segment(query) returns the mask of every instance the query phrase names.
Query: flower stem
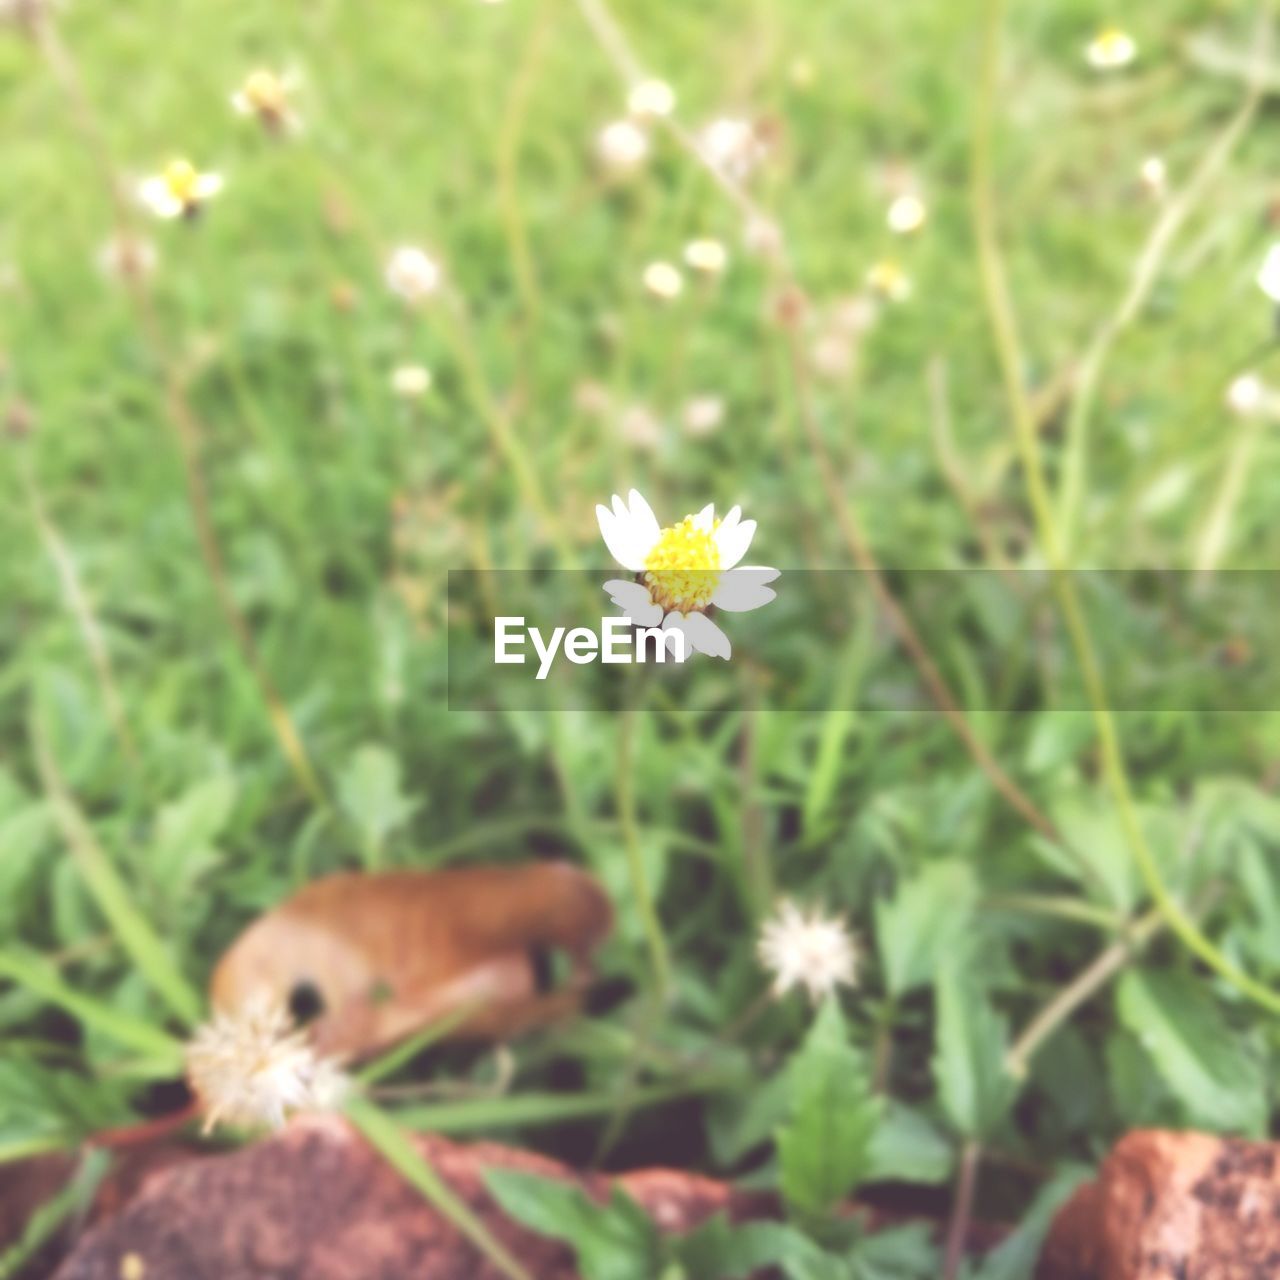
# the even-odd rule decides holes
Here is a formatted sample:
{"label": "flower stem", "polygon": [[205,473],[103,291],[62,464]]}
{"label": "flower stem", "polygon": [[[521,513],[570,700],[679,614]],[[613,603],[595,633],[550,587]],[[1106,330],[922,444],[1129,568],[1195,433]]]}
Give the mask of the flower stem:
{"label": "flower stem", "polygon": [[650,886],[637,826],[633,781],[634,738],[637,710],[628,706],[620,713],[617,772],[615,793],[621,830],[637,907],[648,945],[658,1001],[665,1001],[670,987],[670,963],[667,945]]}

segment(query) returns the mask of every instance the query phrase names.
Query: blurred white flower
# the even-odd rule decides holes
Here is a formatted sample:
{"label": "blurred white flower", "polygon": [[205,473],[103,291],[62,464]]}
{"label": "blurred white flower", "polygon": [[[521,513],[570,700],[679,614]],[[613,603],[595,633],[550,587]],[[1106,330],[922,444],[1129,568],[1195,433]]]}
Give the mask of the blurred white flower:
{"label": "blurred white flower", "polygon": [[871,267],[867,275],[867,284],[874,294],[889,301],[902,301],[909,297],[912,291],[912,284],[910,279],[897,261],[892,259],[882,259]]}
{"label": "blurred white flower", "polygon": [[428,369],[420,365],[403,365],[395,368],[391,375],[391,388],[396,395],[407,400],[420,399],[432,386],[432,375]]}
{"label": "blurred white flower", "polygon": [[200,172],[185,158],[174,158],[161,173],[144,179],[138,189],[139,198],[152,213],[163,219],[195,216],[206,202],[222,190],[224,183],[222,175],[212,172]]}
{"label": "blurred white flower", "polygon": [[1098,70],[1114,70],[1131,64],[1137,55],[1137,45],[1133,37],[1119,27],[1109,26],[1099,31],[1086,47],[1085,54],[1089,65]]}
{"label": "blurred white flower", "polygon": [[678,268],[666,261],[655,261],[645,268],[642,277],[644,287],[654,297],[664,301],[672,301],[683,292],[684,280]]}
{"label": "blurred white flower", "polygon": [[853,986],[857,979],[858,955],[856,945],[842,918],[825,916],[816,907],[806,913],[792,902],[783,900],[773,916],[763,924],[758,944],[758,955],[763,966],[773,977],[772,989],[775,996],[781,997],[794,988],[803,987],[814,1004],[834,993],[840,985]]}
{"label": "blurred white flower", "polygon": [[887,211],[886,220],[889,229],[894,233],[904,235],[914,233],[923,227],[927,218],[927,209],[922,197],[913,193],[903,193],[892,201]]}
{"label": "blurred white flower", "polygon": [[1160,156],[1152,155],[1144,159],[1139,170],[1139,179],[1144,190],[1155,199],[1161,199],[1167,193],[1167,170],[1165,162]]}
{"label": "blurred white flower", "polygon": [[1274,302],[1280,305],[1280,241],[1270,247],[1256,277],[1258,286]]}
{"label": "blurred white flower", "polygon": [[641,404],[634,404],[626,407],[619,416],[617,422],[618,433],[626,444],[636,449],[649,451],[656,450],[662,443],[663,429],[661,420],[657,416],[648,406]]}
{"label": "blurred white flower", "polygon": [[768,259],[777,257],[782,251],[784,240],[782,229],[775,221],[758,214],[751,214],[743,227],[743,245],[749,254]]}
{"label": "blurred white flower", "polygon": [[1227,406],[1235,413],[1244,417],[1253,416],[1261,409],[1267,397],[1267,390],[1259,375],[1252,373],[1246,373],[1237,377],[1229,384],[1225,398]]}
{"label": "blurred white flower", "polygon": [[437,293],[442,283],[443,274],[440,265],[423,250],[414,246],[402,246],[395,249],[389,257],[385,270],[385,280],[391,290],[412,305],[419,305]]}
{"label": "blurred white flower", "polygon": [[720,396],[712,394],[701,394],[692,397],[685,402],[681,414],[681,419],[684,430],[690,437],[704,437],[710,435],[722,425],[725,414],[725,402]]}
{"label": "blurred white flower", "polygon": [[688,243],[683,250],[684,261],[691,269],[710,275],[720,274],[727,268],[728,254],[726,248],[720,241],[710,238],[699,238]]}
{"label": "blurred white flower", "polygon": [[844,379],[852,373],[855,363],[855,346],[847,334],[835,329],[830,329],[817,336],[810,350],[810,360],[815,371],[823,377],[834,381]]}
{"label": "blurred white flower", "polygon": [[298,86],[300,77],[293,71],[280,74],[268,69],[261,68],[253,71],[247,76],[242,86],[231,95],[231,102],[236,112],[246,117],[255,117],[268,132],[298,132],[301,128],[301,120],[290,103],[290,97]]}
{"label": "blurred white flower", "polygon": [[741,613],[760,608],[775,598],[776,592],[766,584],[779,577],[779,570],[762,566],[739,566],[755,534],[756,521],[741,521],[741,508],[735,505],[722,520],[715,517],[713,504],[671,526],[662,529],[649,505],[636,489],[630,491],[627,504],[614,494],[611,509],[598,504],[595,511],[603,539],[613,557],[640,580],[611,579],[604,584],[605,591],[634,625],[681,632],[686,640],[686,650],[728,659],[732,651],[728,637],[706,614],[711,607]]}
{"label": "blurred white flower", "polygon": [[635,84],[630,91],[627,102],[629,112],[638,119],[645,120],[669,116],[675,108],[676,96],[671,86],[663,81],[655,79],[651,79]]}
{"label": "blurred white flower", "polygon": [[578,412],[594,417],[601,417],[609,411],[613,403],[612,393],[605,385],[595,380],[587,379],[576,384],[573,391],[573,405]]}
{"label": "blurred white flower", "polygon": [[103,244],[96,255],[96,260],[99,270],[110,278],[122,281],[135,281],[149,278],[154,272],[158,263],[158,255],[153,243],[126,232],[118,232]]}
{"label": "blurred white flower", "polygon": [[735,118],[722,118],[709,123],[697,137],[698,150],[705,162],[731,178],[741,180],[747,178],[758,165],[764,154],[764,149],[753,125],[748,121]]}
{"label": "blurred white flower", "polygon": [[295,1030],[287,1011],[264,996],[250,1001],[236,1013],[216,1012],[213,1021],[200,1028],[186,1048],[186,1075],[203,1111],[205,1133],[222,1122],[240,1128],[281,1127],[290,1113],[334,1109],[349,1090],[349,1081],[333,1061],[318,1057],[303,1031]]}
{"label": "blurred white flower", "polygon": [[650,145],[648,136],[640,126],[630,119],[622,119],[607,124],[600,130],[596,140],[596,153],[602,165],[608,173],[614,176],[627,176],[639,169],[649,155]]}

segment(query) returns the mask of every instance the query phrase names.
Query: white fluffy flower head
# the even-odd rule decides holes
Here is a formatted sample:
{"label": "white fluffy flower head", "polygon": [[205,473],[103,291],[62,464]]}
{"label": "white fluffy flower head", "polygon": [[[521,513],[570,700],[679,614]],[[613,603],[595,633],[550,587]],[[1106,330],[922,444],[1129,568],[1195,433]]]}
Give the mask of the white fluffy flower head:
{"label": "white fluffy flower head", "polygon": [[764,968],[773,975],[772,991],[778,998],[797,987],[802,987],[815,1004],[841,987],[856,984],[858,957],[857,947],[842,918],[824,915],[817,907],[806,912],[791,901],[783,900],[775,914],[762,926],[757,953]]}
{"label": "white fluffy flower head", "polygon": [[637,171],[649,155],[650,145],[648,134],[632,119],[620,119],[604,126],[597,135],[596,144],[597,155],[604,169],[613,176],[627,176]]}
{"label": "white fluffy flower head", "polygon": [[222,1122],[240,1128],[281,1127],[289,1114],[305,1111],[330,1110],[340,1104],[350,1084],[335,1062],[318,1056],[303,1031],[295,1030],[287,1010],[264,996],[250,1001],[234,1014],[219,1011],[211,1022],[201,1027],[186,1048],[186,1076],[204,1111],[206,1133]]}
{"label": "white fluffy flower head", "polygon": [[916,193],[903,193],[894,198],[887,211],[886,222],[889,229],[896,234],[908,235],[920,230],[926,222],[928,212],[924,200]]}
{"label": "white fluffy flower head", "polygon": [[1137,54],[1137,43],[1131,35],[1119,27],[1109,26],[1099,31],[1086,47],[1086,59],[1092,68],[1102,71],[1118,70],[1132,63]]}
{"label": "white fluffy flower head", "polygon": [[638,83],[631,89],[627,101],[628,109],[637,119],[651,119],[669,116],[675,108],[676,96],[671,86],[665,82],[657,79],[650,79]]}
{"label": "white fluffy flower head", "polygon": [[421,365],[412,364],[395,367],[391,375],[391,388],[397,396],[407,400],[420,399],[432,386],[432,376],[429,370]]}
{"label": "white fluffy flower head", "polygon": [[648,502],[633,488],[626,503],[614,494],[611,509],[599,504],[595,510],[604,542],[616,560],[637,576],[635,580],[611,579],[604,584],[606,592],[634,625],[683,632],[687,650],[727,659],[731,653],[730,639],[708,615],[710,609],[744,613],[761,607],[775,598],[776,592],[766,584],[780,576],[777,568],[739,565],[757,529],[755,520],[741,520],[741,507],[735,506],[722,518],[717,518],[712,504],[668,527],[661,527]]}
{"label": "white fluffy flower head", "polygon": [[224,183],[222,175],[212,172],[201,172],[186,158],[174,158],[161,173],[144,179],[138,190],[139,199],[156,216],[163,219],[173,219],[179,217],[194,217],[208,200],[215,196],[222,190]]}
{"label": "white fluffy flower head", "polygon": [[389,288],[411,305],[420,305],[437,293],[442,283],[443,273],[440,265],[421,248],[414,246],[402,246],[395,249],[389,257],[385,270],[385,279]]}
{"label": "white fluffy flower head", "polygon": [[660,301],[672,301],[681,295],[684,287],[684,278],[678,268],[666,261],[655,261],[646,266],[642,276],[643,285],[649,294]]}
{"label": "white fluffy flower head", "polygon": [[722,242],[713,238],[699,238],[689,242],[684,249],[683,254],[686,264],[692,269],[709,276],[719,275],[724,272],[728,264],[728,251]]}

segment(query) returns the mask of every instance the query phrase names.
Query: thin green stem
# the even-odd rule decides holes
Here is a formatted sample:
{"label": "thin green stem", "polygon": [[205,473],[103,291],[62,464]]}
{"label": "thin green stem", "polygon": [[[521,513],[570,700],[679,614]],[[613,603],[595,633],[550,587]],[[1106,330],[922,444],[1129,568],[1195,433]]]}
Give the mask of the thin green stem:
{"label": "thin green stem", "polygon": [[619,728],[617,772],[615,792],[619,821],[636,903],[646,938],[659,1002],[665,1001],[670,985],[670,964],[666,940],[656,908],[645,864],[637,823],[633,779],[634,736],[637,710],[628,706],[621,714]]}
{"label": "thin green stem", "polygon": [[1188,949],[1216,973],[1269,1011],[1280,1013],[1280,996],[1236,967],[1191,920],[1167,887],[1139,820],[1106,687],[1052,510],[1033,414],[1022,380],[1023,352],[997,230],[992,173],[993,125],[1004,0],[986,0],[983,50],[972,164],[972,205],[983,290],[1037,532],[1074,653],[1081,669],[1097,735],[1102,772],[1116,807],[1124,837],[1145,884],[1166,925]]}

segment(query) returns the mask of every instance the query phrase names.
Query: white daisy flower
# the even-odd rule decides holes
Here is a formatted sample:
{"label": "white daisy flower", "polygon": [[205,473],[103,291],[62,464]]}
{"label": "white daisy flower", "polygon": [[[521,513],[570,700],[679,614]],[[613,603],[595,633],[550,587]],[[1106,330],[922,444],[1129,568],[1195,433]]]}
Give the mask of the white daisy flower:
{"label": "white daisy flower", "polygon": [[748,177],[763,158],[764,149],[753,125],[748,121],[735,118],[722,118],[712,122],[703,129],[697,139],[699,153],[707,164],[737,181]]}
{"label": "white daisy flower", "polygon": [[660,527],[650,506],[637,490],[631,489],[626,503],[614,494],[611,509],[597,504],[596,513],[604,543],[617,561],[637,576],[637,580],[610,579],[603,589],[634,625],[683,632],[687,650],[728,659],[731,653],[730,640],[706,612],[713,608],[735,613],[759,609],[775,598],[776,592],[766,584],[778,578],[780,570],[763,566],[739,566],[757,529],[755,520],[741,521],[741,508],[735,505],[722,520],[715,517],[713,503],[669,527]]}
{"label": "white daisy flower", "polygon": [[618,432],[625,443],[637,449],[649,451],[655,450],[661,445],[663,437],[663,423],[648,406],[641,404],[634,404],[626,407],[619,415],[617,421]]}
{"label": "white daisy flower", "polygon": [[657,261],[647,265],[641,278],[645,288],[652,296],[663,301],[672,301],[683,292],[684,280],[678,268],[666,261]]}
{"label": "white daisy flower", "polygon": [[867,285],[875,295],[890,301],[903,301],[909,297],[912,291],[912,282],[898,262],[892,259],[882,259],[871,266],[867,276]]}
{"label": "white daisy flower", "polygon": [[333,1061],[318,1057],[303,1031],[296,1030],[286,1009],[263,996],[250,1001],[236,1014],[217,1012],[212,1022],[200,1028],[186,1049],[186,1076],[204,1111],[206,1133],[222,1122],[238,1128],[281,1127],[290,1113],[334,1109],[348,1091],[349,1081]]}
{"label": "white daisy flower", "polygon": [[206,202],[222,190],[224,183],[222,175],[212,172],[200,172],[185,158],[176,158],[167,165],[162,173],[144,179],[138,189],[139,198],[152,213],[161,218],[194,217]]}
{"label": "white daisy flower", "polygon": [[399,397],[407,400],[416,400],[425,395],[432,385],[432,375],[428,369],[420,365],[402,365],[393,370],[390,379],[392,391]]}
{"label": "white daisy flower", "polygon": [[794,988],[803,987],[814,1004],[835,992],[839,986],[854,986],[857,979],[858,954],[856,944],[842,918],[824,916],[816,907],[807,913],[792,902],[783,900],[774,915],[763,924],[757,946],[758,956],[764,968],[773,975],[772,992],[779,998]]}
{"label": "white daisy flower", "polygon": [[923,227],[927,219],[927,208],[923,200],[917,193],[903,193],[895,198],[889,206],[886,217],[887,227],[896,234],[905,235],[914,233]]}
{"label": "white daisy flower", "polygon": [[1256,278],[1258,286],[1274,302],[1280,305],[1280,241],[1270,247]]}
{"label": "white daisy flower", "polygon": [[649,154],[650,146],[648,135],[636,122],[628,118],[608,123],[599,132],[596,139],[596,153],[604,169],[613,176],[628,176],[641,167]]}
{"label": "white daisy flower", "polygon": [[747,252],[755,256],[767,259],[777,258],[782,252],[784,241],[782,229],[775,221],[757,214],[752,214],[747,220],[743,229],[743,245]]}
{"label": "white daisy flower", "polygon": [[629,112],[638,119],[645,120],[670,116],[676,104],[676,96],[671,86],[662,80],[651,79],[635,84],[629,93],[627,103]]}
{"label": "white daisy flower", "polygon": [[1086,47],[1085,56],[1090,66],[1097,70],[1106,71],[1120,69],[1132,63],[1137,54],[1137,44],[1133,37],[1119,27],[1111,26],[1099,31]]}
{"label": "white daisy flower", "polygon": [[699,238],[688,243],[683,250],[684,261],[692,269],[707,275],[717,275],[723,273],[728,263],[728,254],[724,245],[718,240],[711,238]]}
{"label": "white daisy flower", "polygon": [[251,72],[240,87],[231,96],[231,103],[237,113],[246,117],[255,117],[266,130],[273,133],[298,132],[301,127],[301,120],[289,102],[300,81],[298,74],[292,71],[279,74],[271,70],[259,68]]}
{"label": "white daisy flower", "polygon": [[443,274],[440,265],[423,250],[415,246],[402,246],[394,249],[387,262],[384,274],[388,287],[411,305],[420,305],[437,292],[442,284]]}
{"label": "white daisy flower", "polygon": [[692,437],[705,437],[716,431],[723,422],[725,414],[725,402],[720,396],[712,394],[701,394],[692,397],[684,403],[681,414],[681,420],[686,434]]}
{"label": "white daisy flower", "polygon": [[1143,160],[1139,170],[1139,179],[1144,190],[1155,199],[1161,199],[1167,193],[1167,169],[1164,161],[1160,156],[1152,155]]}
{"label": "white daisy flower", "polygon": [[158,254],[152,242],[121,231],[104,243],[95,257],[99,270],[109,278],[121,281],[135,281],[149,278],[154,272],[158,263]]}

